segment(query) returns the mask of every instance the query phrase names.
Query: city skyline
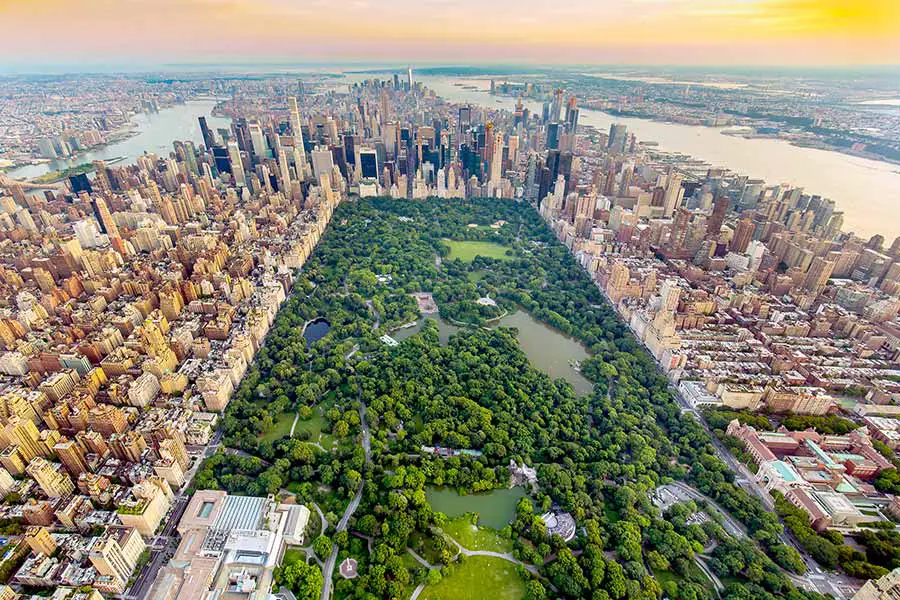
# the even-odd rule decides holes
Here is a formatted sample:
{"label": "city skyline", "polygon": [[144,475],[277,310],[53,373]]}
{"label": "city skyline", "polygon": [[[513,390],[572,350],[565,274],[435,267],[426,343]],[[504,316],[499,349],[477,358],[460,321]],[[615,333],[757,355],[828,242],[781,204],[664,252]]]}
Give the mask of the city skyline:
{"label": "city skyline", "polygon": [[[126,63],[153,65],[169,62],[337,61],[364,58],[369,61],[411,60],[440,62],[505,61],[594,64],[615,63],[701,65],[816,65],[891,64],[900,53],[900,7],[888,0],[810,2],[806,0],[630,0],[615,3],[575,0],[563,5],[504,1],[491,3],[399,0],[384,8],[363,0],[345,3],[337,10],[322,0],[301,3],[290,0],[202,0],[147,2],[140,0],[91,0],[77,3],[39,0],[27,3],[5,3],[0,10],[0,53],[10,58],[1,61],[8,66]],[[34,44],[36,24],[40,29],[41,44]]]}
{"label": "city skyline", "polygon": [[[253,600],[285,596],[319,600],[479,598],[487,575],[499,597],[522,600],[602,598],[884,600],[872,587],[900,588],[900,234],[895,218],[900,189],[900,116],[892,79],[862,68],[785,74],[649,77],[576,68],[527,68],[526,78],[473,77],[474,65],[428,71],[412,61],[394,69],[261,73],[90,74],[0,77],[0,323],[0,521],[5,539],[1,600],[155,600],[240,596]],[[478,577],[465,570],[489,558]]]}

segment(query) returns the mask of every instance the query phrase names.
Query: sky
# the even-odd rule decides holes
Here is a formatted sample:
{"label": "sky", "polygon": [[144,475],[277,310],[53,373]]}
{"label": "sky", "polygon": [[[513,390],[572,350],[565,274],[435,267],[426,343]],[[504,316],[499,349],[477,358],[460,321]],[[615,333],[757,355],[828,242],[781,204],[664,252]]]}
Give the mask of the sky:
{"label": "sky", "polygon": [[141,64],[217,62],[353,62],[534,63],[710,65],[872,65],[900,63],[900,0],[82,0],[0,0],[0,64],[20,65],[132,63]]}

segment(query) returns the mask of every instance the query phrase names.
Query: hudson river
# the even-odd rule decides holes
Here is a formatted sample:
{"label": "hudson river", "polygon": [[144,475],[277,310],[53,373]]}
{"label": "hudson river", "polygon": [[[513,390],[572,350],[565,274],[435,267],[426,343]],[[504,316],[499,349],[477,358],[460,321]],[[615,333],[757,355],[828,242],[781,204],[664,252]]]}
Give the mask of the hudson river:
{"label": "hudson river", "polygon": [[[900,232],[900,166],[826,150],[794,146],[784,141],[773,139],[749,139],[721,134],[719,129],[668,123],[636,118],[621,118],[599,111],[581,108],[579,122],[607,132],[611,123],[622,123],[642,141],[657,141],[660,149],[687,154],[716,166],[772,184],[786,183],[804,188],[805,193],[816,194],[835,200],[836,209],[844,212],[844,229],[866,237],[879,233],[885,236],[888,246]],[[466,85],[477,86],[479,90],[465,89],[452,84],[460,79],[422,75],[415,78],[451,102],[466,102],[488,108],[515,109],[516,98],[488,95],[489,83],[483,80],[465,80]],[[540,114],[541,104],[531,101],[525,105]]]}

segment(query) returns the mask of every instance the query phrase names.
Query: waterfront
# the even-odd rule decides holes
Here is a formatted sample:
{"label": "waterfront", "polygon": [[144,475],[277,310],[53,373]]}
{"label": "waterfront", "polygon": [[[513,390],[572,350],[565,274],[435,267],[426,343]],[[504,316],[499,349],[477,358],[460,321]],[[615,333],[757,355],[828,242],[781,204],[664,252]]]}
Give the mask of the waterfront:
{"label": "waterfront", "polygon": [[[746,138],[724,135],[717,128],[685,125],[636,118],[618,117],[600,111],[581,108],[579,122],[606,132],[612,123],[622,123],[643,142],[657,142],[662,150],[683,153],[752,178],[763,179],[769,184],[787,184],[803,187],[805,192],[831,198],[844,213],[844,229],[866,237],[881,233],[889,241],[900,234],[900,224],[893,218],[900,199],[900,166],[827,150],[795,146],[785,141],[765,138]],[[448,101],[475,104],[488,109],[515,109],[516,98],[488,95],[489,81],[423,75],[416,78]],[[542,106],[536,101],[526,101],[524,105],[540,114]],[[465,83],[466,89],[453,83]]]}
{"label": "waterfront", "polygon": [[452,324],[435,314],[430,314],[414,323],[415,325],[394,330],[389,335],[399,342],[404,340],[421,331],[423,325],[426,319],[434,321],[437,325],[439,338],[441,345],[446,345],[450,336],[458,331],[462,328]]}
{"label": "waterfront", "polygon": [[190,101],[161,110],[157,113],[138,113],[133,118],[134,134],[127,138],[77,155],[68,159],[59,159],[44,163],[23,166],[7,171],[8,176],[15,179],[36,177],[53,171],[57,171],[98,160],[110,161],[121,158],[116,164],[131,164],[138,157],[147,152],[153,152],[166,157],[173,149],[172,143],[177,140],[190,141],[199,144],[203,143],[198,120],[199,116],[206,116],[211,129],[230,126],[230,118],[211,117],[211,112],[217,103],[216,99]]}

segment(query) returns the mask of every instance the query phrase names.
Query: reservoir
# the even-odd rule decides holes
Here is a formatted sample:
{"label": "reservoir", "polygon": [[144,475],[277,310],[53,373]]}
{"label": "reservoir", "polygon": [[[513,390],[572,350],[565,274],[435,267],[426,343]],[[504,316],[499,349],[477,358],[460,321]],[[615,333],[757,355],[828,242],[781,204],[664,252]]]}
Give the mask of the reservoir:
{"label": "reservoir", "polygon": [[[878,234],[884,235],[888,244],[900,233],[900,222],[895,218],[900,201],[900,166],[822,149],[799,147],[782,140],[759,138],[749,139],[721,134],[718,128],[684,125],[637,118],[617,117],[600,111],[582,108],[578,122],[607,132],[612,123],[622,123],[642,141],[658,142],[660,149],[687,154],[707,162],[716,167],[724,167],[736,173],[763,180],[772,185],[785,183],[804,188],[805,193],[816,194],[835,200],[837,210],[844,211],[844,229],[866,237]],[[489,109],[514,109],[517,100],[512,97],[488,95],[489,81],[424,75],[415,77],[436,93],[451,102],[470,103]],[[527,100],[524,105],[540,114],[541,104]],[[459,82],[478,89],[464,89],[453,82]],[[368,74],[360,79],[374,77]]]}
{"label": "reservoir", "polygon": [[211,112],[217,103],[216,99],[190,101],[161,110],[157,113],[138,113],[132,119],[136,134],[124,140],[80,154],[73,158],[54,160],[48,163],[24,166],[7,171],[8,176],[15,179],[36,177],[52,171],[61,170],[97,160],[110,161],[117,158],[124,158],[117,165],[132,164],[136,158],[149,151],[165,157],[173,150],[173,141],[192,141],[196,144],[203,144],[198,118],[204,115],[211,130],[230,126],[231,119],[211,116]]}

